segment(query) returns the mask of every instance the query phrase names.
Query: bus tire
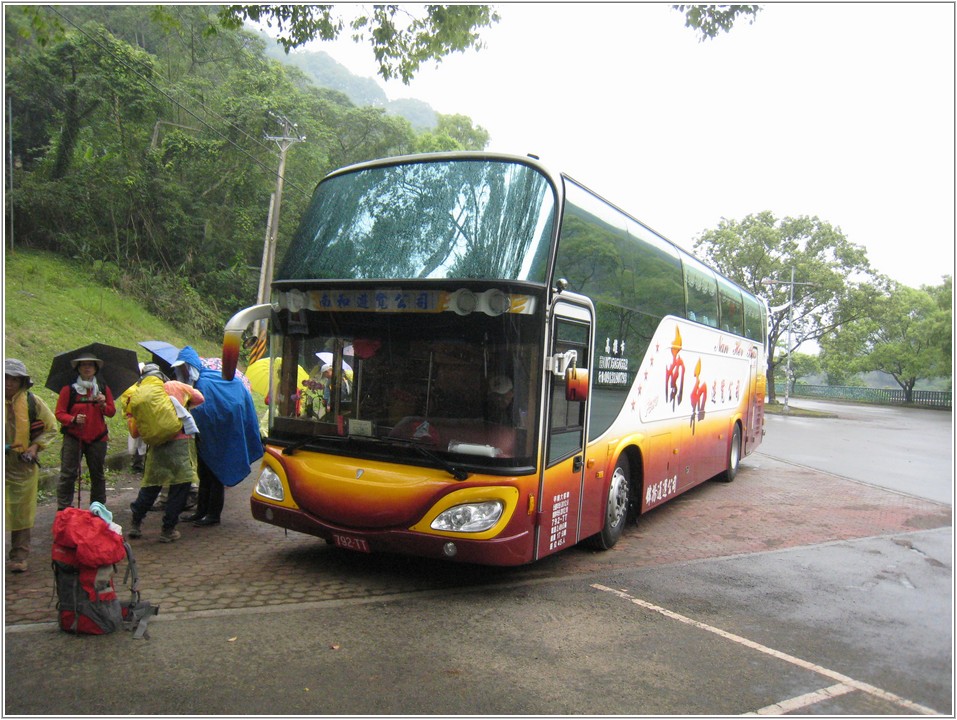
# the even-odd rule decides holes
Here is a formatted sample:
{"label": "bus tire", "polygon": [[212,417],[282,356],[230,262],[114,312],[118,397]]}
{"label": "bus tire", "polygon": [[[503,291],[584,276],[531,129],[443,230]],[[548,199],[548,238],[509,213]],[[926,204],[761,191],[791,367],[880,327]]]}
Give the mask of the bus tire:
{"label": "bus tire", "polygon": [[732,482],[736,477],[741,457],[741,428],[739,424],[735,423],[733,428],[731,441],[729,445],[727,457],[726,469],[722,474],[717,477],[723,482]]}
{"label": "bus tire", "polygon": [[620,455],[610,480],[602,530],[592,538],[592,546],[600,550],[607,550],[613,547],[619,540],[626,524],[631,502],[631,492],[632,488],[628,458],[624,455]]}

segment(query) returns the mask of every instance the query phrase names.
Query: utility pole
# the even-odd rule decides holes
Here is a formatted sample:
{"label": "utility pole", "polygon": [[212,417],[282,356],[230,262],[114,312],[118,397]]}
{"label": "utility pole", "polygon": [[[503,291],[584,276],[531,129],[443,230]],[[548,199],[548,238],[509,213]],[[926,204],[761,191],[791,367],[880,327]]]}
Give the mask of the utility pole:
{"label": "utility pole", "polygon": [[14,248],[14,210],[12,196],[14,184],[14,166],[13,143],[13,132],[12,99],[8,97],[7,103],[9,138],[9,185],[8,196],[10,199],[9,211],[10,223],[10,251],[13,252]]}
{"label": "utility pole", "polygon": [[794,289],[795,285],[812,285],[815,283],[803,282],[795,282],[795,269],[792,265],[791,272],[791,281],[763,280],[761,284],[772,285],[789,285],[789,289],[787,347],[787,361],[786,372],[785,395],[783,410],[783,414],[789,414],[789,392],[792,374],[791,363],[791,352],[792,334]]}
{"label": "utility pole", "polygon": [[[276,247],[278,235],[280,207],[281,203],[284,179],[284,173],[287,151],[294,143],[303,141],[307,138],[298,135],[296,124],[291,122],[284,116],[270,113],[278,121],[282,128],[282,134],[275,136],[266,136],[267,140],[275,141],[280,151],[280,160],[277,176],[277,185],[271,199],[259,286],[257,304],[267,303],[269,299],[270,287],[273,274]],[[258,321],[257,333],[265,328],[265,321]]]}

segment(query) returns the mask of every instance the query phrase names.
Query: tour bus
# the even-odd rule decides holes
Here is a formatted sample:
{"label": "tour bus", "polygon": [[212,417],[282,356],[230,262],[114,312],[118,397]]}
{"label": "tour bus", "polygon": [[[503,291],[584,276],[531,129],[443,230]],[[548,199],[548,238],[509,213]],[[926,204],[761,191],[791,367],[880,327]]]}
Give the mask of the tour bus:
{"label": "tour bus", "polygon": [[238,312],[225,326],[224,376],[234,376],[243,335],[253,321],[267,321],[272,365],[265,457],[250,502],[256,520],[325,539],[336,546],[364,553],[398,553],[490,565],[524,565],[585,540],[601,550],[614,546],[629,518],[646,512],[711,478],[734,479],[740,460],[760,445],[764,432],[767,305],[567,175],[552,173],[536,157],[466,152],[416,155],[378,160],[339,169],[320,181],[272,282],[270,302]]}

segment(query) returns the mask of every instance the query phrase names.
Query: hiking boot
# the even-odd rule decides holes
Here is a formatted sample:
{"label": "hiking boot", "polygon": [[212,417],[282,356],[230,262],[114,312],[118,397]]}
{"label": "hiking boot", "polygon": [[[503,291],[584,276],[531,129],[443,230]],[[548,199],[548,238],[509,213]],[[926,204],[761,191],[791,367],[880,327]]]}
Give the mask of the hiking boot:
{"label": "hiking boot", "polygon": [[169,543],[173,542],[177,540],[181,537],[181,533],[173,527],[169,529],[164,529],[159,537],[159,541],[163,543]]}
{"label": "hiking boot", "polygon": [[127,532],[127,537],[133,539],[142,537],[141,521],[133,520],[131,528]]}
{"label": "hiking boot", "polygon": [[11,564],[11,571],[14,573],[22,573],[28,570],[28,564],[26,560],[20,561],[13,561]]}

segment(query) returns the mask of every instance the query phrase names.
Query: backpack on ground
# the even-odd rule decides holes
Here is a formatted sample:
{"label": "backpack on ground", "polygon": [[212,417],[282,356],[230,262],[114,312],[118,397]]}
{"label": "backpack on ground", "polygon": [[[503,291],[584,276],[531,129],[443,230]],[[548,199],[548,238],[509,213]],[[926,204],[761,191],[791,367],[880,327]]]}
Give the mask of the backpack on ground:
{"label": "backpack on ground", "polygon": [[164,389],[162,379],[150,376],[146,376],[139,381],[129,400],[128,411],[134,418],[138,434],[147,445],[154,446],[161,445],[171,440],[182,431],[182,424],[171,399]]}
{"label": "backpack on ground", "polygon": [[[131,549],[123,539],[106,521],[89,511],[76,508],[67,508],[58,512],[53,527],[52,565],[54,573],[59,625],[61,630],[76,634],[109,634],[121,628],[132,630],[136,638],[147,637],[147,619],[158,612],[158,608],[140,600],[137,572]],[[124,583],[132,579],[130,586],[132,597],[128,602],[121,602],[117,596],[114,580],[116,564],[126,558],[128,562]]]}

